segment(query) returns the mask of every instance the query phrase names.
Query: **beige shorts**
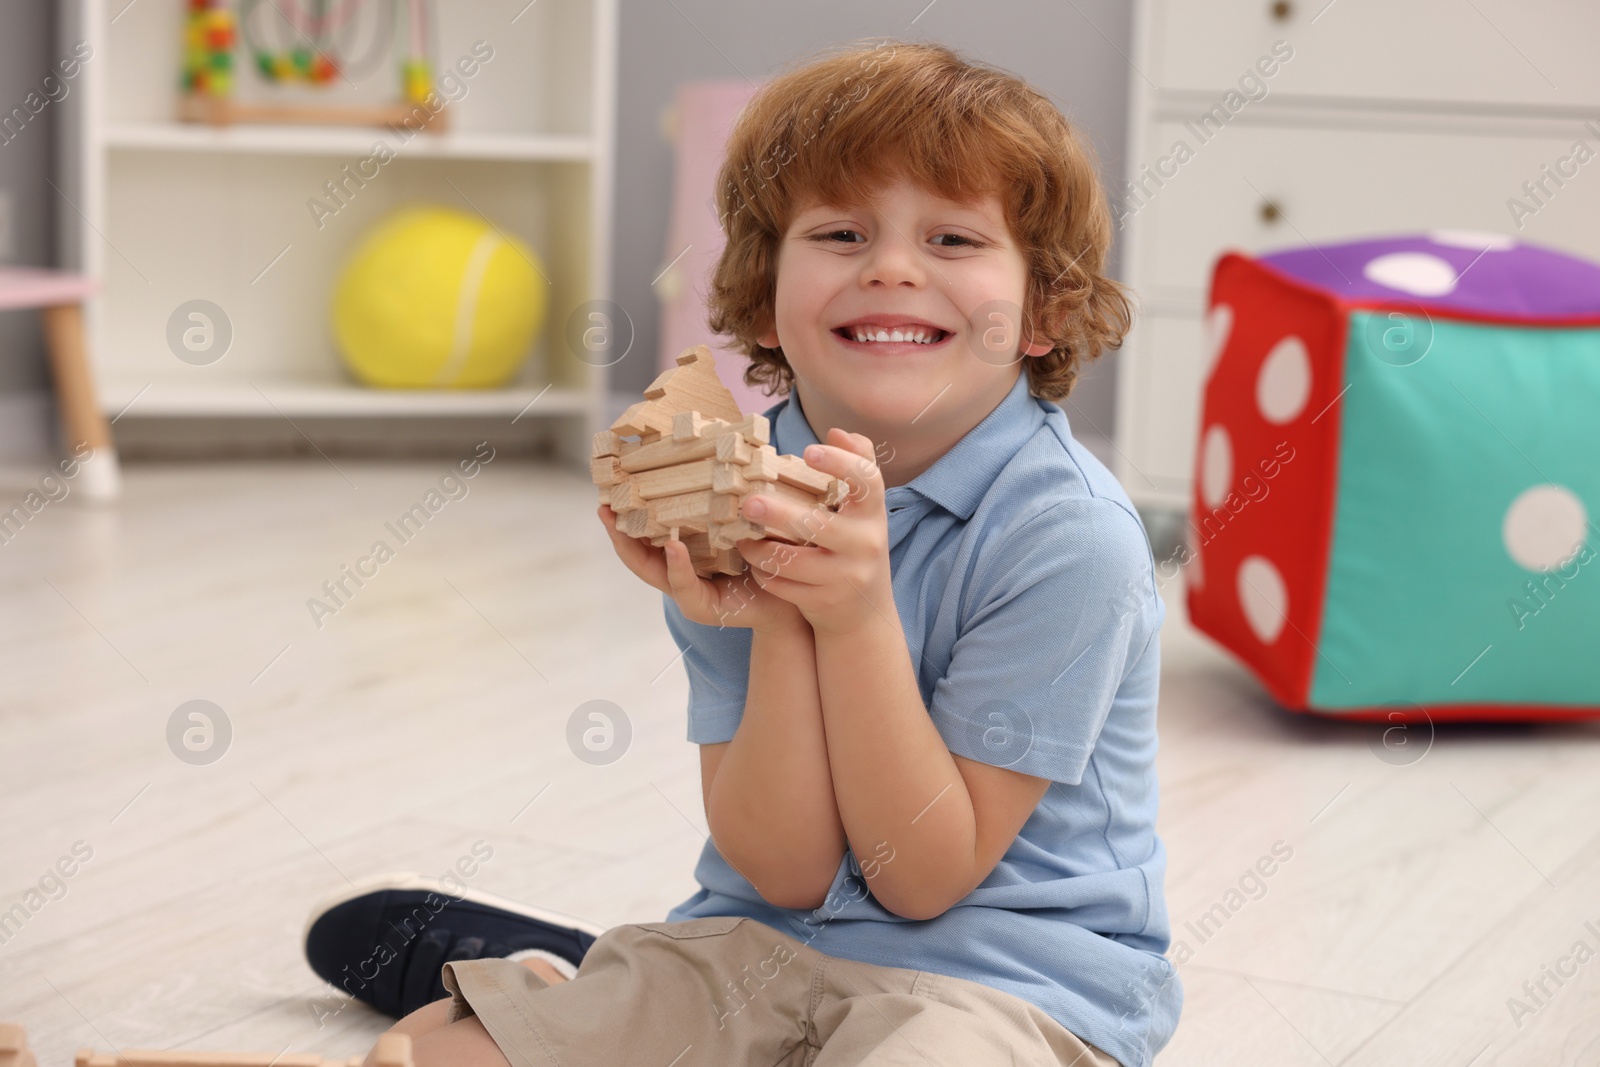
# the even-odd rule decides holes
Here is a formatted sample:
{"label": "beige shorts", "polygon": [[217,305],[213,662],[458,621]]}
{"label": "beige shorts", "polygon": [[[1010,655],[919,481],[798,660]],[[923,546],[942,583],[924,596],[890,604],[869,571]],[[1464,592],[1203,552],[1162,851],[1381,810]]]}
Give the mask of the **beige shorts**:
{"label": "beige shorts", "polygon": [[636,1063],[676,1067],[974,1067],[985,1064],[1025,1067],[1120,1067],[1114,1058],[1078,1038],[1039,1008],[1013,995],[967,980],[916,970],[880,966],[829,956],[757,920],[731,916],[612,927],[592,944],[573,979],[551,986],[522,964],[497,958],[444,963],[441,980],[453,998],[447,1014],[451,1022],[476,1014],[512,1067],[627,1067]]}

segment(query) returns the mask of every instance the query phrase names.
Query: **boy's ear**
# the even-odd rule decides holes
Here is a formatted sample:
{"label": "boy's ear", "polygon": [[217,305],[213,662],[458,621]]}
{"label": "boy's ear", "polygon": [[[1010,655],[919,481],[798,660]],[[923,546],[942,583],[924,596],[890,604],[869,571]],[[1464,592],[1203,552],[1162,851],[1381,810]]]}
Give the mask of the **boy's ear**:
{"label": "boy's ear", "polygon": [[756,340],[758,344],[765,348],[772,349],[776,349],[780,347],[778,336],[774,325],[766,329],[766,331],[757,336]]}
{"label": "boy's ear", "polygon": [[1054,346],[1048,343],[1042,342],[1028,345],[1023,350],[1024,354],[1028,356],[1042,356],[1047,354],[1052,351]]}

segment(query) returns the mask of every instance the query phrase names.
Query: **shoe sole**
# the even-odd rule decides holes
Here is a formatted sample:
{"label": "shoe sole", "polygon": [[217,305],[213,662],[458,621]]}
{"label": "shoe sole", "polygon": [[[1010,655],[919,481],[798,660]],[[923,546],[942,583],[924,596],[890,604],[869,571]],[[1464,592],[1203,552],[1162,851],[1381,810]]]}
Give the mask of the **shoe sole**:
{"label": "shoe sole", "polygon": [[335,908],[356,898],[384,890],[411,890],[435,892],[452,900],[476,903],[528,918],[560,928],[580,930],[597,939],[605,932],[605,928],[564,915],[514,901],[487,892],[466,887],[452,891],[439,879],[408,872],[395,872],[375,876],[354,884],[351,888],[318,904],[308,918],[302,931],[301,944],[307,943],[311,929],[319,919]]}

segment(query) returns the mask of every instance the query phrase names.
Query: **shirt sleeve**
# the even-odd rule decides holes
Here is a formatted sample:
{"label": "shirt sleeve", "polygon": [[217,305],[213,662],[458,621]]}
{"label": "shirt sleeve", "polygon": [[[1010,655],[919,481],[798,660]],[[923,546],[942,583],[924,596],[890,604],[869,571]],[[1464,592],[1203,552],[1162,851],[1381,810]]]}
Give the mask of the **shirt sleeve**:
{"label": "shirt sleeve", "polygon": [[970,611],[953,648],[949,668],[933,687],[930,715],[951,753],[1054,781],[1078,784],[1126,675],[1159,628],[1164,609],[1155,589],[1153,560],[1140,521],[1119,503],[1093,497],[1054,504],[1013,531],[987,541],[974,574]]}
{"label": "shirt sleeve", "polygon": [[663,593],[664,613],[668,629],[681,651],[689,684],[687,740],[698,745],[731,741],[742,718],[748,692],[751,643],[751,631],[747,628],[705,625],[687,620],[673,599]]}

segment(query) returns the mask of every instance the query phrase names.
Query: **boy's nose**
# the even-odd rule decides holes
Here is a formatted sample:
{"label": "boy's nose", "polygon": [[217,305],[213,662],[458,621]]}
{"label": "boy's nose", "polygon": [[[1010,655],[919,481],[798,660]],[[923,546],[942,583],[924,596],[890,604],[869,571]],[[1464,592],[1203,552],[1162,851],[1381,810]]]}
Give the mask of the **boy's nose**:
{"label": "boy's nose", "polygon": [[895,232],[879,237],[865,258],[862,277],[863,284],[880,283],[891,286],[901,284],[920,285],[926,282],[927,265],[923,260],[923,254],[912,243]]}

